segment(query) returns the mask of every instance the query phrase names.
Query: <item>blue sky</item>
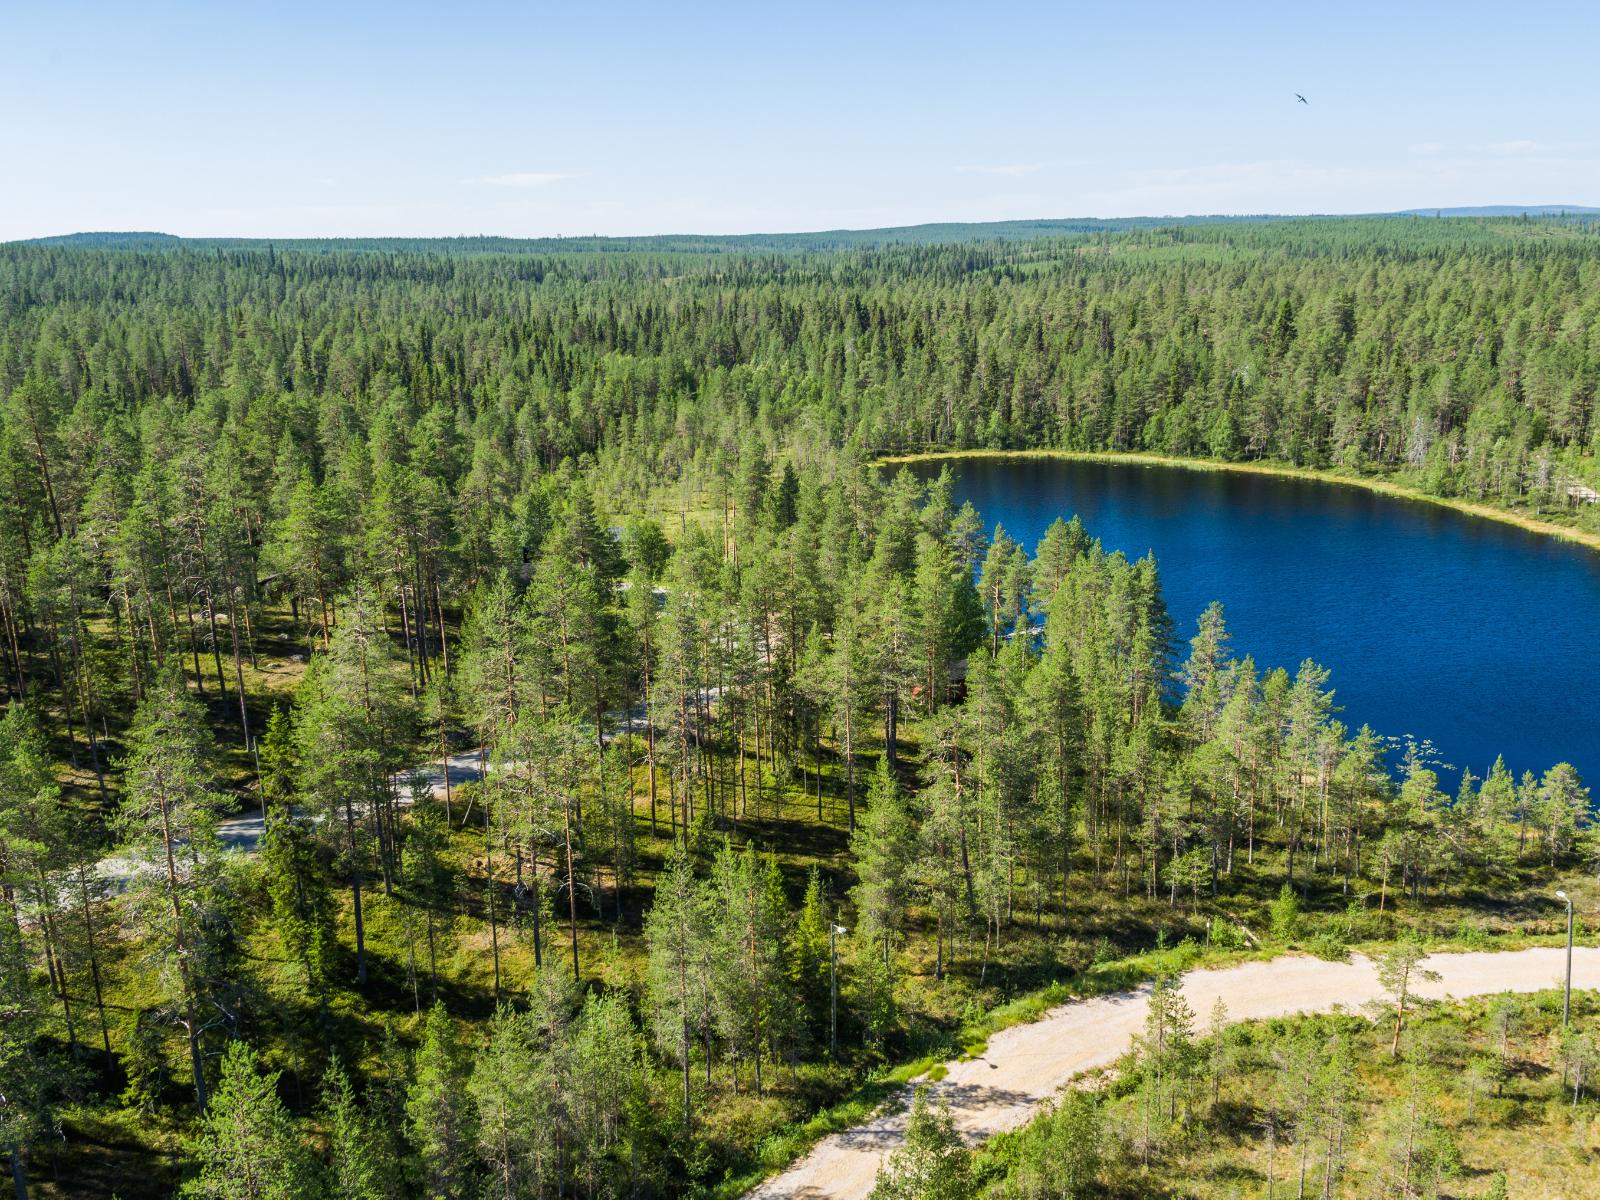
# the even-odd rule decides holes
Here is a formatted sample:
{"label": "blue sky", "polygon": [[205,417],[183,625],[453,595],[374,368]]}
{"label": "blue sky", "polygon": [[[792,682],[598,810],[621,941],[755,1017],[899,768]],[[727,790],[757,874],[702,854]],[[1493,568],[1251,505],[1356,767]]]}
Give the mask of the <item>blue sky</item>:
{"label": "blue sky", "polygon": [[1232,212],[1348,212],[1445,205],[1600,202],[1599,4],[1566,2],[1521,10],[1502,4],[908,4],[480,3],[95,3],[0,1],[0,240],[90,229],[152,229],[188,235],[549,235],[780,231],[959,220]]}

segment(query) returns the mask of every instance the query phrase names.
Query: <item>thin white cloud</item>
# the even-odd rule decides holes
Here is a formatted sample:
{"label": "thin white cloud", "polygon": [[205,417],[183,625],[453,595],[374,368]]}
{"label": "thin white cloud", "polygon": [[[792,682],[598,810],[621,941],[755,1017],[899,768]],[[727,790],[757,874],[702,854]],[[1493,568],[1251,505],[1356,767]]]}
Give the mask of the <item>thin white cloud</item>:
{"label": "thin white cloud", "polygon": [[1488,151],[1496,154],[1521,156],[1541,153],[1551,149],[1540,142],[1522,139],[1492,143],[1487,146]]}
{"label": "thin white cloud", "polygon": [[987,165],[983,164],[967,165],[957,168],[960,173],[965,173],[997,176],[1018,177],[1033,174],[1043,168],[1044,163],[1016,163],[1014,164],[997,164]]}
{"label": "thin white cloud", "polygon": [[563,172],[514,172],[503,174],[485,176],[464,180],[465,184],[482,185],[511,189],[528,190],[542,188],[558,182],[580,177],[575,173]]}
{"label": "thin white cloud", "polygon": [[1441,154],[1445,148],[1440,142],[1421,142],[1412,144],[1407,148],[1412,155],[1426,156],[1433,156]]}

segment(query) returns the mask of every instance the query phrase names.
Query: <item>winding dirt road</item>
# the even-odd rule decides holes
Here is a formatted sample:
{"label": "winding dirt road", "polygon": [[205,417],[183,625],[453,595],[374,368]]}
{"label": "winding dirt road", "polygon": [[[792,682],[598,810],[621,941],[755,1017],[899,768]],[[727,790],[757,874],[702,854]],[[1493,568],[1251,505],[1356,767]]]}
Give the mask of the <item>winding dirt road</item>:
{"label": "winding dirt road", "polygon": [[[1038,1020],[994,1034],[980,1058],[947,1064],[947,1077],[929,1086],[931,1098],[946,1100],[958,1129],[972,1145],[1024,1123],[1035,1109],[1080,1073],[1112,1064],[1127,1051],[1145,1022],[1149,988],[1061,1005]],[[1297,955],[1221,969],[1194,971],[1183,977],[1183,994],[1203,1027],[1217,998],[1226,1004],[1230,1021],[1355,1008],[1382,998],[1374,964],[1360,955],[1344,964]],[[910,1086],[871,1121],[821,1140],[804,1158],[751,1192],[748,1200],[861,1200],[871,1191],[880,1161],[903,1140]],[[1565,948],[1538,948],[1519,951],[1435,954],[1423,964],[1441,978],[1418,985],[1416,994],[1437,999],[1560,987],[1564,971]],[[1600,948],[1574,949],[1573,987],[1600,988]]]}

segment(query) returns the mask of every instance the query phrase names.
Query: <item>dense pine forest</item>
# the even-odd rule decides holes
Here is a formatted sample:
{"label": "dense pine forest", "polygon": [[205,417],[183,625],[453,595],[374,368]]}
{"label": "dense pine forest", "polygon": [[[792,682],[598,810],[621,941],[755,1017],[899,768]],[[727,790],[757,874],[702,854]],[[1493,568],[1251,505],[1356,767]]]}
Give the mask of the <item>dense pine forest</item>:
{"label": "dense pine forest", "polygon": [[[929,1064],[1037,1005],[1231,956],[1432,944],[1515,945],[1562,932],[1553,886],[1594,907],[1600,841],[1588,788],[1569,764],[1443,782],[1429,744],[1341,722],[1336,679],[1310,658],[1289,672],[1232,653],[1225,611],[1168,612],[1157,562],[1109,551],[1070,513],[1026,548],[884,455],[969,449],[1135,452],[1339,471],[1599,531],[1600,233],[1590,219],[1409,218],[1029,225],[950,243],[930,234],[571,242],[196,243],[136,234],[0,246],[0,874],[0,1137],[19,1195],[339,1198],[732,1196]],[[1169,1195],[1206,1138],[1244,1135],[1243,1079],[1294,1076],[1299,1033],[1193,1039],[1185,1026],[1182,1083],[1147,1052],[1107,1094],[1062,1109],[1078,1146],[1113,1122],[1128,1157],[1085,1165],[1084,1187]],[[886,1195],[1058,1195],[1025,1138],[973,1167],[922,1111],[933,1183],[882,1182]],[[1593,1014],[1583,1005],[1559,1049],[1563,1087],[1517,1091],[1593,1113]],[[1306,1148],[1287,1101],[1273,1111],[1273,1154]],[[1368,1034],[1353,1024],[1313,1030],[1355,1056]],[[1428,1064],[1403,1085],[1435,1096],[1446,1071]]]}

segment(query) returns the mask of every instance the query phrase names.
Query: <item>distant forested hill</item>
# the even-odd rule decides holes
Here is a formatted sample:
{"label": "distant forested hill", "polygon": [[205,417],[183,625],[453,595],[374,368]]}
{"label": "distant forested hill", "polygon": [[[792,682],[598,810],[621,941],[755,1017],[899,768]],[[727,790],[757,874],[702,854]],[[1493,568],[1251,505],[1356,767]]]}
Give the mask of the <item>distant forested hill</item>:
{"label": "distant forested hill", "polygon": [[70,246],[103,249],[120,248],[153,248],[165,245],[174,247],[184,240],[175,235],[157,232],[123,231],[85,232],[34,239],[16,244],[47,246]]}
{"label": "distant forested hill", "polygon": [[1405,210],[1400,215],[1410,215],[1452,217],[1495,217],[1518,216],[1540,217],[1574,215],[1590,215],[1600,213],[1600,208],[1576,205],[1492,205],[1471,207],[1453,207]]}
{"label": "distant forested hill", "polygon": [[[174,248],[240,250],[273,247],[302,251],[460,254],[683,253],[819,252],[904,246],[1003,241],[1008,242],[1201,226],[1257,226],[1270,223],[1297,225],[1312,221],[1363,221],[1371,218],[1200,215],[1180,217],[1074,218],[972,223],[941,223],[871,229],[740,235],[669,234],[640,237],[560,237],[525,239],[503,237],[271,239],[227,238],[181,238],[171,234],[135,232],[79,233],[42,238],[19,244],[68,247],[143,249]],[[1600,213],[1600,209],[1568,205],[1411,210],[1396,217],[1577,217]]]}
{"label": "distant forested hill", "polygon": [[236,249],[257,248],[269,244],[301,250],[477,254],[496,253],[577,253],[581,252],[724,253],[759,251],[822,251],[897,245],[922,245],[977,241],[1010,241],[1111,232],[1174,225],[1225,223],[1287,219],[1269,217],[1200,216],[1196,217],[1080,218],[974,223],[942,223],[872,229],[738,235],[672,234],[636,237],[560,237],[525,239],[491,236],[440,238],[348,238],[310,239],[179,238],[166,233],[80,233],[37,239],[28,244],[67,246],[150,248],[160,245]]}

